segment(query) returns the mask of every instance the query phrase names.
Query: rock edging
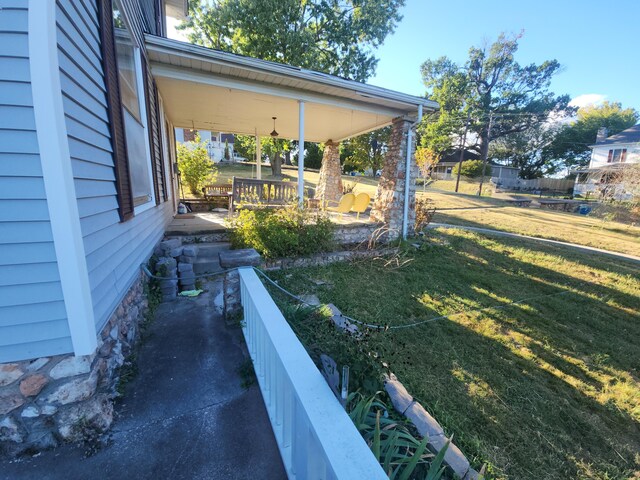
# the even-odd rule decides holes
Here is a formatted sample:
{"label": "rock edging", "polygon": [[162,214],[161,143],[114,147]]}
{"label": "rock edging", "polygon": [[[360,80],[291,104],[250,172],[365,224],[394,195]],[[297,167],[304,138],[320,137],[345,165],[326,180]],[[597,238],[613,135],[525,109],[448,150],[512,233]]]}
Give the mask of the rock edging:
{"label": "rock edging", "polygon": [[[393,373],[385,375],[385,389],[395,409],[413,423],[420,435],[428,439],[428,447],[432,452],[437,454],[449,441],[439,423],[412,397],[404,386]],[[450,443],[443,460],[461,480],[476,480],[480,478],[478,472],[471,468],[469,461],[456,445]]]}

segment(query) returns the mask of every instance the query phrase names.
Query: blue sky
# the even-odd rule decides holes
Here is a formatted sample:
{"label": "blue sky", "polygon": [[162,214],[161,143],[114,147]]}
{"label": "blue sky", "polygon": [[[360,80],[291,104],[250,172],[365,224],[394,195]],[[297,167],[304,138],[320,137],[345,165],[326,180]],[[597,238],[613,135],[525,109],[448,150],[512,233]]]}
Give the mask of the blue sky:
{"label": "blue sky", "polygon": [[633,107],[640,110],[640,50],[637,31],[640,26],[640,0],[486,0],[482,2],[475,0],[407,0],[402,12],[404,17],[394,33],[376,53],[379,60],[376,74],[368,83],[412,94],[424,94],[419,69],[421,63],[428,58],[435,59],[444,55],[460,63],[465,61],[470,45],[480,45],[484,39],[494,40],[500,32],[524,32],[516,58],[520,64],[539,63],[548,59],[557,59],[564,68],[552,81],[552,89],[558,94],[569,94],[583,104],[589,101],[604,99],[622,102],[624,107]]}

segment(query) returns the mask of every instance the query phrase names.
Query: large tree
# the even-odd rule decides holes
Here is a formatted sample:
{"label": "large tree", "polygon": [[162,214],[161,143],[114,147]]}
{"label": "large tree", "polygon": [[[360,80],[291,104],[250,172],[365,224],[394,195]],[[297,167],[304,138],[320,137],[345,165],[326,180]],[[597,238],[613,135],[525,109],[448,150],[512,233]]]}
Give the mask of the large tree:
{"label": "large tree", "polygon": [[553,163],[568,168],[588,165],[590,158],[590,151],[589,146],[595,143],[598,130],[602,127],[608,128],[608,135],[612,135],[620,132],[635,125],[640,118],[639,113],[633,108],[623,109],[621,104],[617,102],[605,102],[599,105],[590,105],[580,108],[574,121],[564,126],[552,142],[542,152],[544,159],[549,163]]}
{"label": "large tree", "polygon": [[557,162],[553,161],[543,153],[558,134],[561,128],[560,122],[550,122],[535,126],[526,131],[515,133],[498,139],[492,143],[490,150],[490,157],[500,163],[519,168],[520,177],[526,179],[533,179],[557,173],[563,167]]}
{"label": "large tree", "polygon": [[501,34],[495,42],[470,48],[467,61],[460,65],[446,57],[425,61],[421,67],[422,77],[430,98],[439,102],[441,106],[440,112],[426,117],[421,129],[421,144],[441,155],[451,154],[459,147],[467,119],[469,132],[464,148],[477,154],[486,162],[491,141],[533,130],[551,120],[559,118],[570,113],[568,96],[556,96],[550,89],[550,81],[560,68],[560,64],[555,60],[544,61],[540,64],[520,65],[515,59],[521,34],[512,36]]}
{"label": "large tree", "polygon": [[391,127],[384,127],[384,128],[358,136],[343,142],[341,159],[343,162],[346,171],[364,171],[371,169],[374,175],[382,168],[384,160],[384,155],[387,149]]}
{"label": "large tree", "polygon": [[218,49],[262,59],[280,62],[333,74],[360,81],[364,81],[374,73],[377,62],[373,52],[393,30],[402,17],[398,12],[406,0],[190,0],[190,19],[180,27],[185,30],[191,42]]}

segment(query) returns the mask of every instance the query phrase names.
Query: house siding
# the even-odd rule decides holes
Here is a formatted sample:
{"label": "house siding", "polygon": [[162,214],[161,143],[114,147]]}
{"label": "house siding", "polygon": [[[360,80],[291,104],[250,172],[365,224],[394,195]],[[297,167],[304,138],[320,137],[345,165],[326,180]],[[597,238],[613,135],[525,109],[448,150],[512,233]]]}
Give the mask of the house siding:
{"label": "house siding", "polygon": [[[125,222],[120,222],[115,182],[115,173],[108,119],[106,94],[99,41],[98,5],[95,0],[58,0],[56,16],[58,31],[58,47],[64,111],[83,239],[97,331],[101,330],[138,275],[140,264],[147,260],[156,244],[161,238],[173,212],[170,202],[164,202],[137,215]],[[134,38],[141,40],[144,20],[136,2],[123,1],[123,7],[132,26]]]}
{"label": "house siding", "polygon": [[631,143],[629,144],[610,144],[598,147],[597,145],[593,149],[590,164],[590,168],[596,168],[616,165],[613,163],[608,163],[608,158],[609,150],[620,149],[627,149],[625,163],[640,163],[640,145]]}
{"label": "house siding", "polygon": [[32,98],[28,38],[28,4],[26,0],[1,0],[0,5],[0,223],[0,328],[0,363],[71,352],[72,344],[62,292],[46,197],[39,152]]}

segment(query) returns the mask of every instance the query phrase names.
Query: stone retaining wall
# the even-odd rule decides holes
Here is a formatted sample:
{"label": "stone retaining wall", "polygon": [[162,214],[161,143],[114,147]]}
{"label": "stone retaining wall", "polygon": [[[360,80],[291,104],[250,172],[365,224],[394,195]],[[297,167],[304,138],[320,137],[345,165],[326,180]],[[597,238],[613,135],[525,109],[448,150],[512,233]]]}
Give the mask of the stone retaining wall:
{"label": "stone retaining wall", "polygon": [[336,225],[334,232],[334,239],[337,244],[342,245],[353,245],[367,243],[373,239],[375,244],[385,243],[388,238],[388,231],[383,223],[370,223],[343,225]]}
{"label": "stone retaining wall", "polygon": [[139,327],[148,310],[148,301],[144,291],[145,277],[140,274],[98,337],[98,347],[94,355],[77,357],[72,354],[59,355],[12,363],[0,364],[0,454],[15,455],[25,451],[36,451],[54,447],[63,441],[78,441],[87,430],[105,431],[111,425],[113,418],[113,399],[117,396],[116,387],[119,377],[118,372],[139,337]]}
{"label": "stone retaining wall", "polygon": [[184,245],[202,243],[227,242],[229,241],[229,232],[225,230],[225,231],[214,232],[205,234],[181,235],[168,235],[164,238],[168,240],[173,239],[180,239],[182,244]]}
{"label": "stone retaining wall", "polygon": [[367,250],[357,250],[328,252],[315,255],[308,257],[288,258],[269,260],[265,260],[262,265],[264,270],[276,270],[301,267],[320,266],[342,261],[348,261],[358,259],[370,258],[397,253],[398,249],[395,247]]}

